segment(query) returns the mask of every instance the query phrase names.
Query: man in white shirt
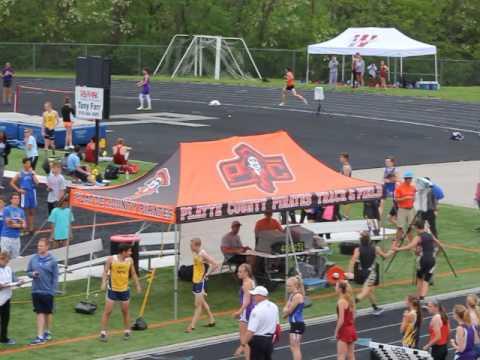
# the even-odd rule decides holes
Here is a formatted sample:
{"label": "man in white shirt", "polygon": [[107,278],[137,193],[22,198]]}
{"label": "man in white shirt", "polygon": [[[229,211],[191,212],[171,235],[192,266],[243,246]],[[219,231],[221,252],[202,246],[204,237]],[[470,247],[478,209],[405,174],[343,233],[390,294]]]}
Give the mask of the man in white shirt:
{"label": "man in white shirt", "polygon": [[268,297],[268,290],[262,286],[258,286],[249,292],[254,298],[256,306],[251,313],[248,324],[248,330],[245,338],[241,345],[245,347],[248,343],[251,353],[250,360],[271,360],[273,351],[273,337],[276,331],[277,324],[279,323],[279,311],[277,305],[267,299]]}
{"label": "man in white shirt", "polygon": [[25,149],[26,157],[29,158],[32,166],[32,169],[35,170],[39,155],[38,152],[38,146],[36,140],[36,139],[33,135],[33,130],[28,128],[24,130],[24,137]]}

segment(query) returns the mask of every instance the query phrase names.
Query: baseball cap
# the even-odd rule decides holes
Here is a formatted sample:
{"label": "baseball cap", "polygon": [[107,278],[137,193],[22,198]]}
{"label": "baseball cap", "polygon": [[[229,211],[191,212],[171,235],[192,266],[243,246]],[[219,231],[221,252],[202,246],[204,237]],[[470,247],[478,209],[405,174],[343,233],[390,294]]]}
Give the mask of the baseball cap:
{"label": "baseball cap", "polygon": [[232,222],[231,226],[241,226],[242,224],[238,221],[236,220]]}
{"label": "baseball cap", "polygon": [[251,290],[250,293],[252,295],[258,295],[262,296],[267,297],[269,293],[267,289],[263,286],[258,286]]}
{"label": "baseball cap", "polygon": [[405,173],[404,171],[403,178],[413,178],[414,176],[413,172],[411,171],[406,171]]}

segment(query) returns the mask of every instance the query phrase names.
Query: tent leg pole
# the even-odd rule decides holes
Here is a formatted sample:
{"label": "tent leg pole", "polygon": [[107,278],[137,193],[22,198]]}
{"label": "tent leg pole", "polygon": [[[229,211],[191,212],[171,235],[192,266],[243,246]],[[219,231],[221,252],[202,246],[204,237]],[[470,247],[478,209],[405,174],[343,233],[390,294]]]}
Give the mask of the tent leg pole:
{"label": "tent leg pole", "polygon": [[438,84],[438,63],[437,54],[435,54],[434,57],[434,63],[435,61],[434,66],[435,76],[435,80]]}
{"label": "tent leg pole", "polygon": [[345,55],[342,55],[342,82],[344,85],[345,81]]}
{"label": "tent leg pole", "polygon": [[308,46],[307,48],[307,56],[306,73],[306,83],[308,86],[309,80],[309,57]]}
{"label": "tent leg pole", "polygon": [[174,305],[174,320],[178,319],[178,274],[179,256],[179,252],[180,234],[181,228],[179,225],[175,224],[174,228],[175,236],[175,255],[174,276],[174,297],[173,301]]}
{"label": "tent leg pole", "polygon": [[[89,265],[87,281],[86,297],[87,301],[89,299],[91,283],[91,272],[93,256],[93,251],[90,252]],[[95,238],[96,224],[96,212],[94,212],[93,223],[91,235],[91,240],[94,240]]]}
{"label": "tent leg pole", "polygon": [[400,82],[402,85],[403,87],[403,57],[400,57]]}
{"label": "tent leg pole", "polygon": [[388,82],[391,83],[391,70],[389,69],[391,69],[390,65],[391,67],[390,61],[390,57],[388,57],[387,60],[387,65],[389,70],[388,73]]}

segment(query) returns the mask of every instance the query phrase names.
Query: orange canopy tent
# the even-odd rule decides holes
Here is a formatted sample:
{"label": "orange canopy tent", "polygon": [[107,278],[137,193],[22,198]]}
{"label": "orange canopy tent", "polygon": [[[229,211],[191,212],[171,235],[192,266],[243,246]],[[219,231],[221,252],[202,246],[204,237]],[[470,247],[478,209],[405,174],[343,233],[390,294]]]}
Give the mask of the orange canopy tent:
{"label": "orange canopy tent", "polygon": [[313,157],[302,148],[284,131],[279,131],[261,135],[234,137],[213,141],[181,143],[178,150],[163,164],[157,166],[145,176],[127,184],[116,187],[98,188],[76,188],[72,190],[71,202],[73,206],[106,213],[153,221],[178,224],[188,222],[260,213],[268,208],[276,211],[305,208],[329,204],[353,202],[379,198],[382,192],[382,185],[344,176],[328,167]]}
{"label": "orange canopy tent", "polygon": [[[72,206],[99,212],[151,221],[175,224],[174,310],[175,319],[178,313],[178,280],[180,224],[190,222],[261,213],[268,209],[280,211],[315,207],[321,205],[355,202],[381,198],[382,185],[344,176],[323,164],[303,149],[284,130],[268,134],[228,138],[212,141],[181,143],[178,150],[162,165],[158,165],[146,175],[129,183],[114,187],[78,187],[71,190],[70,202]],[[286,243],[289,236],[287,230]]]}

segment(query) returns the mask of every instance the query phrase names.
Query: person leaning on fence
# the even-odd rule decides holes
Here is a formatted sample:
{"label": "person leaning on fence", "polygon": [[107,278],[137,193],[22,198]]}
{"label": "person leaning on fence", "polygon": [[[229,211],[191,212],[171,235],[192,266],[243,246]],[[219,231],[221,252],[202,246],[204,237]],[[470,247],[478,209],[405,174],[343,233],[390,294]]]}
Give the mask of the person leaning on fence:
{"label": "person leaning on fence", "polygon": [[33,255],[28,264],[27,271],[27,275],[33,279],[32,284],[32,295],[33,309],[36,314],[37,319],[37,337],[29,345],[40,345],[52,339],[52,332],[51,334],[54,306],[54,298],[57,292],[58,280],[59,273],[57,259],[49,253],[49,241],[45,238],[41,238],[37,244],[37,254]]}
{"label": "person leaning on fence", "polygon": [[66,246],[71,238],[72,233],[71,229],[71,225],[74,220],[74,217],[70,207],[69,206],[69,199],[64,197],[60,202],[58,207],[54,208],[50,215],[49,214],[48,220],[52,225],[49,241],[53,244],[53,248],[57,248]]}
{"label": "person leaning on fence", "polygon": [[255,307],[252,311],[248,323],[248,330],[241,346],[245,347],[249,344],[250,348],[250,360],[271,360],[273,351],[273,340],[279,321],[279,311],[277,305],[268,300],[268,290],[262,286],[258,286],[249,292],[254,297]]}

